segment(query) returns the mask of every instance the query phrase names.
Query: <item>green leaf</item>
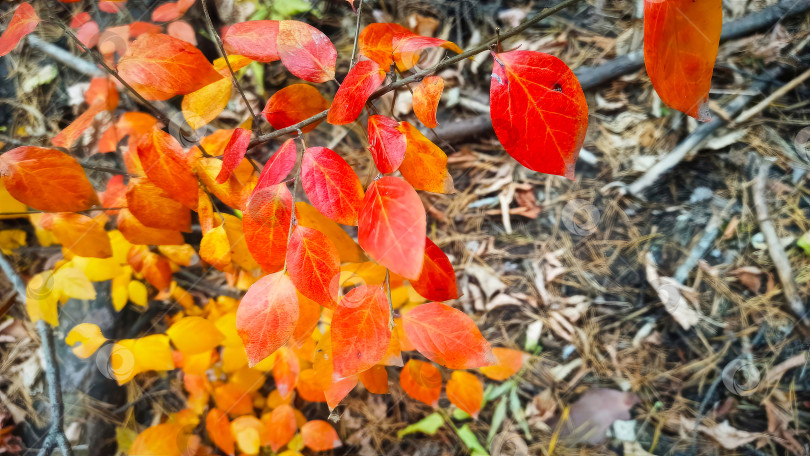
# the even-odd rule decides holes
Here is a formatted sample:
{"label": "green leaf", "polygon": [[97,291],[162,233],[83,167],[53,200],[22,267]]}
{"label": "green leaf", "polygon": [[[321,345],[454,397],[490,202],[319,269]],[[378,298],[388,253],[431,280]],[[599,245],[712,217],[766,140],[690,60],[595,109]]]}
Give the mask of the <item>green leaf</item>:
{"label": "green leaf", "polygon": [[429,415],[418,422],[408,426],[397,433],[398,438],[414,433],[419,432],[430,435],[434,435],[444,424],[444,420],[440,414],[437,412]]}
{"label": "green leaf", "polygon": [[810,232],[808,232],[803,235],[797,240],[797,246],[803,249],[806,254],[810,255]]}
{"label": "green leaf", "polygon": [[492,401],[502,396],[512,389],[515,385],[514,381],[509,380],[492,389],[488,388],[486,392],[484,397],[486,401]]}
{"label": "green leaf", "polygon": [[471,452],[472,456],[489,456],[489,454],[486,450],[480,443],[474,432],[470,429],[468,424],[466,424],[456,430],[459,437]]}
{"label": "green leaf", "polygon": [[463,421],[471,418],[471,416],[462,410],[458,408],[454,408],[452,415],[452,418],[457,421]]}
{"label": "green leaf", "polygon": [[493,414],[490,430],[487,439],[487,443],[491,443],[495,436],[498,432],[506,416],[507,408],[507,402],[506,398],[502,398],[498,403]]}
{"label": "green leaf", "polygon": [[527,439],[531,439],[531,432],[522,407],[517,394],[517,390],[516,388],[511,391],[510,396],[510,410],[511,414],[516,420],[523,431]]}

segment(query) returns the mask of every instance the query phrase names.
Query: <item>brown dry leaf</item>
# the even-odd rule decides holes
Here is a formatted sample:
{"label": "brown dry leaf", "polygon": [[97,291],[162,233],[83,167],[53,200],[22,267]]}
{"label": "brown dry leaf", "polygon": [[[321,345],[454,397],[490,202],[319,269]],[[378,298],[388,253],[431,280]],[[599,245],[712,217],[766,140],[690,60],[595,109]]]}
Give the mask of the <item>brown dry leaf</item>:
{"label": "brown dry leaf", "polygon": [[694,291],[682,285],[672,278],[668,277],[659,277],[652,254],[648,252],[646,256],[646,273],[648,282],[654,288],[666,309],[681,326],[684,330],[688,330],[699,322],[699,315],[686,299],[683,292],[688,292],[693,293]]}
{"label": "brown dry leaf", "polygon": [[740,283],[754,293],[758,295],[762,284],[761,276],[764,272],[755,266],[746,266],[730,271],[730,275],[737,277]]}
{"label": "brown dry leaf", "polygon": [[769,370],[765,379],[767,385],[778,382],[784,374],[786,372],[791,369],[804,365],[807,361],[805,353],[799,353],[775,366]]}
{"label": "brown dry leaf", "polygon": [[529,185],[523,186],[518,185],[515,189],[515,193],[514,198],[516,203],[520,206],[521,212],[517,213],[527,218],[536,219],[541,212],[541,208],[537,203],[533,187]]}
{"label": "brown dry leaf", "polygon": [[[698,425],[698,431],[710,437],[726,449],[734,449],[753,441],[765,435],[761,433],[754,433],[737,429],[731,426],[726,420],[721,423],[712,426]],[[695,421],[681,416],[681,423],[686,434],[690,434],[695,427]]]}
{"label": "brown dry leaf", "polygon": [[616,420],[628,420],[632,417],[629,412],[632,407],[640,401],[636,393],[600,388],[592,388],[584,393],[579,399],[570,406],[569,418],[563,425],[560,435],[567,436],[567,440],[573,439],[595,445],[604,442],[607,437],[607,431]]}

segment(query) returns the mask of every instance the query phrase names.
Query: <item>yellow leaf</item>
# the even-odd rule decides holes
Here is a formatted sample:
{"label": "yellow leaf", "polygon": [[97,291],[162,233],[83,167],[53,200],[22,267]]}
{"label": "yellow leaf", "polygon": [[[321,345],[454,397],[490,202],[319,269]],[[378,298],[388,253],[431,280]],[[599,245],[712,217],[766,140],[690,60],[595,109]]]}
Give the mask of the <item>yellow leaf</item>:
{"label": "yellow leaf", "polygon": [[101,259],[88,257],[74,256],[71,261],[74,267],[82,271],[87,278],[93,282],[98,282],[110,280],[121,274],[123,269],[118,260],[113,257]]}
{"label": "yellow leaf", "polygon": [[130,381],[139,372],[134,353],[135,339],[125,339],[119,341],[114,344],[110,354],[110,371],[120,386]]}
{"label": "yellow leaf", "polygon": [[[84,359],[89,357],[95,353],[98,348],[105,343],[107,339],[103,335],[100,329],[97,325],[90,323],[81,323],[70,330],[65,339],[66,343],[74,348],[71,349],[77,357]],[[78,343],[81,345],[76,345]]]}
{"label": "yellow leaf", "polygon": [[128,288],[129,300],[138,305],[145,307],[148,305],[148,295],[146,286],[142,282],[133,280],[128,283]]}
{"label": "yellow leaf", "polygon": [[44,320],[52,326],[58,326],[57,304],[59,297],[59,293],[54,290],[54,284],[53,271],[49,270],[38,274],[31,278],[27,285],[26,294],[26,310],[32,322],[36,322],[41,319]]}
{"label": "yellow leaf", "polygon": [[[228,55],[228,61],[230,64],[230,69],[236,72],[253,62],[253,60],[241,55],[234,55]],[[212,63],[215,69],[226,78],[230,79],[230,71],[227,64],[225,62],[224,58],[217,58]]]}
{"label": "yellow leaf", "polygon": [[18,229],[12,229],[8,230],[4,230],[0,231],[0,251],[7,255],[11,255],[15,249],[26,245],[26,232]]}
{"label": "yellow leaf", "polygon": [[225,338],[211,321],[197,316],[189,316],[181,319],[172,325],[166,332],[172,343],[185,355],[191,355],[209,351],[218,346]]}
{"label": "yellow leaf", "polygon": [[114,376],[120,385],[128,382],[138,373],[151,370],[162,371],[174,369],[174,365],[168,336],[161,334],[156,334],[137,339],[127,339],[116,342],[112,350],[110,360],[110,366]]}
{"label": "yellow leaf", "polygon": [[[27,206],[23,203],[18,201],[12,197],[6,189],[4,182],[0,179],[0,208],[0,212],[9,213],[24,212],[28,210]],[[0,215],[0,219],[25,217],[27,215],[21,214],[19,215]]]}
{"label": "yellow leaf", "polygon": [[96,291],[92,284],[82,271],[74,267],[65,266],[57,270],[53,275],[54,281],[54,290],[58,291],[61,297],[66,297],[85,300],[91,300],[96,298]]}
{"label": "yellow leaf", "polygon": [[108,232],[113,252],[113,257],[120,264],[127,264],[127,257],[131,247],[133,246],[130,242],[126,240],[121,232],[117,230],[113,230]]}
{"label": "yellow leaf", "polygon": [[111,293],[112,302],[114,309],[118,312],[125,307],[129,299],[129,285],[131,281],[132,269],[130,266],[124,266],[120,274],[112,278]]}
{"label": "yellow leaf", "polygon": [[200,376],[205,375],[206,370],[212,365],[212,352],[210,351],[190,355],[183,355],[183,371],[187,374]]}
{"label": "yellow leaf", "polygon": [[219,270],[225,270],[231,266],[231,248],[225,228],[224,223],[204,234],[200,244],[200,255],[203,260]]}
{"label": "yellow leaf", "polygon": [[181,245],[164,245],[158,246],[158,251],[172,261],[182,266],[189,266],[196,263],[196,253],[193,247],[188,244]]}
{"label": "yellow leaf", "polygon": [[129,453],[129,450],[134,442],[138,435],[134,430],[121,427],[116,427],[116,438],[117,446],[118,450],[125,453]]}
{"label": "yellow leaf", "polygon": [[248,455],[254,455],[258,454],[260,447],[260,437],[262,429],[262,422],[254,416],[246,415],[237,418],[231,422],[231,431],[241,451]]}
{"label": "yellow leaf", "polygon": [[185,118],[191,128],[195,130],[200,128],[207,124],[217,117],[225,108],[231,96],[232,88],[232,82],[230,78],[223,78],[218,80],[184,96],[181,105],[182,111]]}
{"label": "yellow leaf", "polygon": [[40,245],[44,247],[59,243],[52,231],[45,229],[42,225],[42,220],[46,214],[40,213],[35,214],[29,214],[29,219],[34,227],[35,230],[35,234]]}

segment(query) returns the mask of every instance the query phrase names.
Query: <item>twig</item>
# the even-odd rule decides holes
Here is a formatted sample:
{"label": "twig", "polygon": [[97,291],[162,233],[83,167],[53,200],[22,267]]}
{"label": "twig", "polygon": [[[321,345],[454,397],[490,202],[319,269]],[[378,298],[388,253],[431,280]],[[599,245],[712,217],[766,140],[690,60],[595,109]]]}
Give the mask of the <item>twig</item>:
{"label": "twig", "polygon": [[28,36],[28,43],[34,48],[60,63],[65,65],[78,72],[84,74],[91,76],[100,76],[105,74],[93,64],[56,45],[46,42],[36,35],[32,34]]}
{"label": "twig", "polygon": [[674,276],[675,280],[683,284],[692,270],[697,265],[699,261],[712,245],[720,232],[721,227],[730,214],[733,207],[737,200],[731,199],[721,212],[713,215],[712,216],[704,229],[704,232],[700,239],[691,250],[689,255],[677,269]]}
{"label": "twig", "polygon": [[355,60],[357,56],[359,40],[359,36],[361,23],[361,16],[363,4],[363,0],[360,0],[358,8],[356,12],[357,17],[353,48],[350,61],[350,68],[354,66]]}
{"label": "twig", "polygon": [[748,120],[766,108],[772,103],[786,94],[801,84],[810,77],[810,68],[803,73],[778,89],[752,107],[740,114],[734,121],[734,123],[742,123]]}
{"label": "twig", "polygon": [[766,160],[762,160],[753,188],[753,194],[754,204],[760,229],[766,240],[769,254],[772,260],[783,288],[783,292],[791,309],[801,320],[806,321],[806,309],[799,295],[797,286],[794,280],[791,266],[777,233],[770,218],[767,205],[766,190],[768,175],[771,164]]}

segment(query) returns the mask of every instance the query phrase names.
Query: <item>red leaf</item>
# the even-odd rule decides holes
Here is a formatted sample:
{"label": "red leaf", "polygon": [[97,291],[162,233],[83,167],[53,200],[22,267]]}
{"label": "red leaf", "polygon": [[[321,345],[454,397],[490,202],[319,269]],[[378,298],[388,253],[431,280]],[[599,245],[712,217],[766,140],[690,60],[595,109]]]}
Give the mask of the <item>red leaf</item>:
{"label": "red leaf", "polygon": [[388,394],[388,374],[384,365],[379,365],[379,364],[359,374],[359,378],[365,388],[372,394]]}
{"label": "red leaf", "polygon": [[433,407],[437,406],[442,387],[442,380],[441,373],[433,364],[419,360],[411,359],[405,364],[400,373],[400,384],[405,393],[414,399]]}
{"label": "red leaf", "polygon": [[162,28],[158,25],[148,22],[140,21],[136,21],[129,24],[129,34],[130,38],[136,38],[142,34],[149,33],[161,33]]}
{"label": "red leaf", "polygon": [[173,199],[163,190],[147,179],[131,179],[126,194],[127,207],[130,211],[144,226],[167,230],[191,232],[191,211],[181,203]]}
{"label": "red leaf", "polygon": [[167,34],[196,46],[197,45],[196,34],[193,27],[187,22],[181,20],[170,22],[167,28]]}
{"label": "red leaf", "polygon": [[265,429],[268,442],[273,452],[276,452],[285,445],[295,436],[297,428],[295,413],[294,409],[290,405],[282,404],[274,409],[271,413],[262,416],[262,420]]}
{"label": "red leaf", "polygon": [[417,280],[410,282],[414,289],[423,297],[429,300],[436,301],[444,301],[458,298],[458,296],[455,273],[453,267],[445,253],[428,238],[426,240],[423,268]]}
{"label": "red leaf", "polygon": [[376,166],[381,173],[386,174],[395,172],[401,164],[405,156],[407,144],[405,135],[400,129],[397,121],[388,117],[380,115],[371,115],[368,119],[369,148]]}
{"label": "red leaf", "polygon": [[152,13],[151,18],[153,22],[168,22],[173,21],[183,16],[188,9],[194,4],[196,0],[179,0],[176,2],[171,2],[165,3],[157,7]]}
{"label": "red leaf", "polygon": [[356,225],[364,194],[362,185],[354,171],[336,152],[324,147],[307,148],[302,161],[301,176],[304,189],[313,206],[326,216],[340,223],[348,225]]}
{"label": "red leaf", "polygon": [[246,208],[243,214],[243,225],[245,240],[252,255],[266,272],[275,272],[281,270],[284,266],[286,254],[290,220],[292,211],[292,196],[284,183],[265,187],[253,193],[246,204]]}
{"label": "red leaf", "polygon": [[669,106],[701,121],[710,121],[711,117],[708,106],[708,98],[714,66],[718,51],[722,25],[723,13],[721,0],[708,0],[704,1],[680,0],[656,1],[646,0],[644,14],[644,52],[646,69],[656,91],[663,101]]}
{"label": "red leaf", "polygon": [[337,54],[335,47],[326,35],[319,30],[304,22],[289,20],[280,21],[277,43],[278,52],[284,66],[294,75],[306,81],[318,83],[334,79]]}
{"label": "red leaf", "polygon": [[236,128],[224,150],[222,169],[216,177],[216,182],[221,185],[227,180],[245,156],[251,135],[251,131],[240,128]]}
{"label": "red leaf", "polygon": [[194,210],[198,207],[199,185],[186,160],[186,156],[177,140],[169,134],[156,128],[149,134],[143,136],[137,145],[137,153],[144,170],[146,174],[153,183],[167,192],[170,197],[182,203],[187,207]]}
{"label": "red leaf", "polygon": [[114,79],[106,77],[96,77],[91,80],[89,88],[85,93],[85,101],[89,106],[93,106],[97,102],[104,102],[106,110],[113,111],[118,106],[119,96],[117,88]]}
{"label": "red leaf", "polygon": [[82,12],[75,15],[72,19],[70,23],[70,28],[77,28],[88,22],[92,20],[91,15],[87,12]]}
{"label": "red leaf", "polygon": [[242,55],[256,61],[263,62],[272,62],[280,59],[276,43],[279,31],[279,22],[274,20],[258,20],[232,24],[222,38],[225,50],[230,54]]}
{"label": "red leaf", "polygon": [[440,303],[433,302],[420,305],[403,315],[403,325],[407,338],[422,355],[435,362],[450,369],[468,369],[490,365],[497,361],[489,344],[483,337],[474,322],[465,314],[461,311]]}
{"label": "red leaf", "polygon": [[459,54],[463,52],[455,43],[441,39],[421,36],[409,31],[394,34],[392,44],[394,59],[400,71],[404,71],[409,69],[415,65],[418,61],[421,50],[432,47],[441,47],[455,52]]}
{"label": "red leaf", "polygon": [[269,356],[287,342],[294,330],[298,315],[298,303],[295,289],[289,278],[282,271],[261,278],[249,288],[239,305],[236,316],[236,325],[237,331],[243,342],[247,353],[249,363],[251,367]]}
{"label": "red leaf", "polygon": [[417,189],[437,193],[451,193],[455,191],[452,178],[447,169],[447,156],[440,148],[426,137],[415,127],[404,120],[400,125],[400,129],[406,137],[407,147],[404,159],[399,169],[405,179]]}
{"label": "red leaf", "polygon": [[287,269],[291,279],[299,292],[308,298],[325,307],[334,308],[338,293],[338,282],[340,271],[340,261],[337,249],[327,237],[318,230],[297,225],[291,236],[287,252]]}
{"label": "red leaf", "polygon": [[78,27],[76,34],[77,39],[88,48],[91,49],[97,45],[100,37],[100,32],[98,24],[94,21],[90,21]]}
{"label": "red leaf", "polygon": [[14,49],[21,39],[33,31],[36,27],[40,20],[32,6],[25,1],[18,6],[11,20],[0,38],[0,56],[4,56]]}
{"label": "red leaf", "polygon": [[388,69],[394,63],[393,54],[393,38],[395,34],[404,33],[411,33],[408,29],[396,23],[372,23],[365,27],[361,32],[358,38],[359,53],[374,61],[379,64],[381,68]]}
{"label": "red leaf", "polygon": [[287,139],[281,146],[275,154],[265,164],[259,177],[255,192],[265,187],[275,185],[284,181],[295,165],[297,158],[296,146],[293,139]]}
{"label": "red leaf", "polygon": [[[322,112],[329,108],[329,103],[316,88],[308,84],[292,84],[276,92],[270,97],[262,113],[270,124],[277,130],[291,126]],[[317,121],[301,128],[302,132],[306,133],[317,127],[321,121]]]}
{"label": "red leaf", "polygon": [[[116,207],[122,207],[126,206],[126,186],[124,183],[124,175],[115,175],[108,180],[104,191],[98,195],[102,206],[107,208]],[[116,215],[120,210],[109,210],[104,212],[109,215]]]}
{"label": "red leaf", "polygon": [[482,406],[484,390],[482,382],[474,374],[463,371],[454,371],[451,378],[447,383],[446,388],[447,396],[451,403],[476,419]]}
{"label": "red leaf", "polygon": [[386,176],[376,181],[369,186],[360,212],[358,238],[360,246],[377,262],[394,272],[409,279],[417,279],[421,271],[425,249],[426,217],[423,205],[418,195],[410,185],[402,179]]}
{"label": "red leaf", "polygon": [[349,124],[358,118],[368,99],[385,80],[386,74],[375,61],[365,60],[356,64],[349,72],[337,91],[327,117],[328,122],[335,125]]}
{"label": "red leaf", "polygon": [[533,171],[564,176],[573,180],[575,163],[586,134],[588,119],[588,109],[584,94],[575,75],[563,62],[555,57],[538,52],[519,50],[496,54],[491,83],[491,117],[496,135],[508,153],[520,163]]}
{"label": "red leaf", "polygon": [[335,376],[342,378],[361,373],[369,369],[381,361],[387,350],[391,339],[391,330],[389,326],[390,313],[388,299],[382,287],[359,286],[353,289],[341,299],[332,318],[332,351],[334,371]]}
{"label": "red leaf", "polygon": [[444,80],[439,76],[429,76],[424,78],[418,86],[413,91],[413,109],[416,116],[427,128],[435,128],[438,124],[436,118],[436,114],[438,106],[444,86]]}
{"label": "red leaf", "polygon": [[36,210],[73,212],[86,210],[98,204],[98,198],[81,165],[72,157],[57,150],[31,146],[18,147],[0,155],[0,175],[9,194],[15,199]]}

